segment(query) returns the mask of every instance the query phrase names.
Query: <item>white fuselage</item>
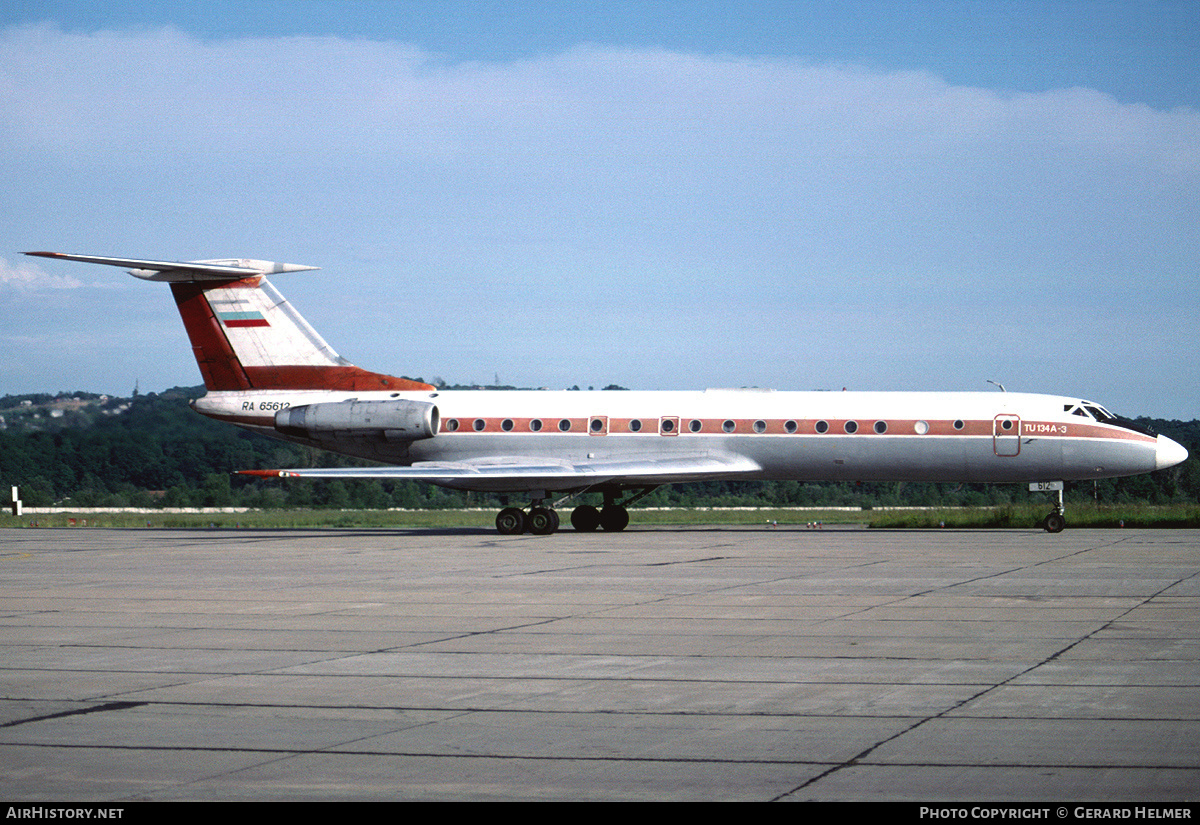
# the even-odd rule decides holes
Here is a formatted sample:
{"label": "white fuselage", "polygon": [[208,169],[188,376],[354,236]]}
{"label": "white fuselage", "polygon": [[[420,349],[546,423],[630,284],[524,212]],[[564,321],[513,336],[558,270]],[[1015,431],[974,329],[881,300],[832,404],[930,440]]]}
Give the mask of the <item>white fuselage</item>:
{"label": "white fuselage", "polygon": [[[448,391],[381,393],[313,391],[213,392],[194,403],[199,413],[277,434],[275,420],[278,411],[305,405],[347,401],[409,400],[436,404],[437,422],[433,437],[395,440],[373,430],[324,433],[318,438],[282,437],[347,454],[399,465],[427,462],[489,463],[513,456],[579,463],[630,458],[667,461],[687,457],[741,458],[747,467],[713,477],[795,480],[1006,482],[1095,479],[1143,473],[1176,463],[1187,453],[1173,441],[1091,416],[1076,398],[1018,393],[808,392],[737,389],[696,392],[582,391]],[[468,489],[532,489],[540,485],[476,479],[438,483]]]}

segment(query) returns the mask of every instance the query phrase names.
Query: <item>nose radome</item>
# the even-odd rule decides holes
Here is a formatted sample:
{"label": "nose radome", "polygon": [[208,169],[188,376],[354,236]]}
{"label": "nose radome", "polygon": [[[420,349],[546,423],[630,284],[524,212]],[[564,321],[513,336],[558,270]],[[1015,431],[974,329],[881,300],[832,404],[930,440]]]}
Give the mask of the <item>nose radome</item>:
{"label": "nose radome", "polygon": [[1181,445],[1173,440],[1158,434],[1156,450],[1156,471],[1174,466],[1186,460],[1189,455],[1187,450]]}

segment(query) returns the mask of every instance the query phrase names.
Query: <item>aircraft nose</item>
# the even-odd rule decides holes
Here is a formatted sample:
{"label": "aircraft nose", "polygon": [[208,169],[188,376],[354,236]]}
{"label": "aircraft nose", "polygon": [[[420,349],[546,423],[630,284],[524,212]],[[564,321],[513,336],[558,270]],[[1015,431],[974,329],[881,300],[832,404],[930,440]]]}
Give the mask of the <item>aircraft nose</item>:
{"label": "aircraft nose", "polygon": [[1165,469],[1183,462],[1188,458],[1188,451],[1180,444],[1169,438],[1158,434],[1157,438],[1155,470]]}

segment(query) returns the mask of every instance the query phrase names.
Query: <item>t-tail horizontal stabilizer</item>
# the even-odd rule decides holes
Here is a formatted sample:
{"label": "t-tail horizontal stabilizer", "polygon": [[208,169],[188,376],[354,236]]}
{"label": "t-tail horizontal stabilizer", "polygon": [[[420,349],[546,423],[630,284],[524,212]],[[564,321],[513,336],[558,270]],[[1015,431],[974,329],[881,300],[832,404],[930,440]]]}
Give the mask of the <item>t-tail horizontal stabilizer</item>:
{"label": "t-tail horizontal stabilizer", "polygon": [[136,277],[151,281],[170,282],[227,281],[272,274],[314,270],[319,268],[315,267],[248,259],[227,259],[181,262],[175,262],[78,255],[50,252],[26,252],[32,256],[124,267]]}

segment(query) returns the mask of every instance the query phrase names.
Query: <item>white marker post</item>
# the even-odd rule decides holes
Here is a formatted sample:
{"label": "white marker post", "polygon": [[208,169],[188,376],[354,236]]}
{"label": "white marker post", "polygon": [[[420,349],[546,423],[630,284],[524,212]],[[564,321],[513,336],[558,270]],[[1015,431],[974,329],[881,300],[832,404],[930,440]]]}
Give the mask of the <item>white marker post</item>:
{"label": "white marker post", "polygon": [[12,488],[12,514],[19,518],[22,514],[22,503],[19,498],[18,487],[14,485]]}

